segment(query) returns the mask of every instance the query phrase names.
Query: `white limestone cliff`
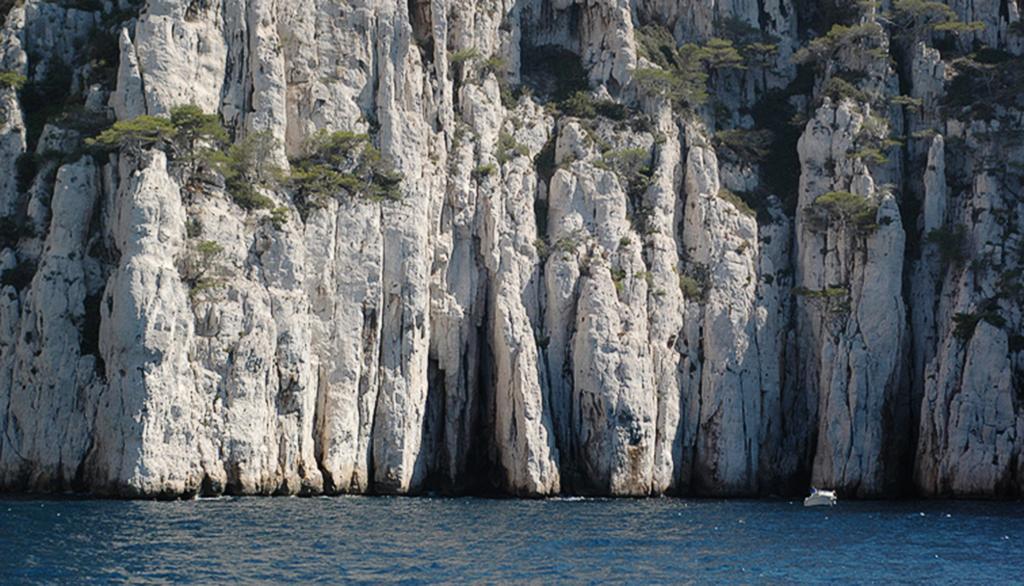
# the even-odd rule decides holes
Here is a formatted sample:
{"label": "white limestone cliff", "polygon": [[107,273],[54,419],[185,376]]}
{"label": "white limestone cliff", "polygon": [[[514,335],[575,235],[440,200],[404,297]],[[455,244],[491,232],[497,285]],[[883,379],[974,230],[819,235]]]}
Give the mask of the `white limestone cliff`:
{"label": "white limestone cliff", "polygon": [[[1024,124],[1018,104],[1000,104],[991,121],[946,108],[957,65],[926,42],[890,43],[843,52],[805,84],[791,60],[821,16],[803,0],[299,0],[128,1],[80,9],[67,2],[27,0],[0,17],[0,71],[25,78],[28,89],[0,88],[0,490],[81,491],[122,496],[169,497],[209,494],[459,493],[730,496],[793,493],[812,483],[858,497],[899,495],[1013,496],[1024,491],[1023,148],[1013,138]],[[255,187],[268,209],[244,209],[212,170],[199,184],[187,178],[169,148],[133,148],[101,154],[84,141],[105,123],[166,114],[187,103],[218,116],[235,141],[265,131],[277,142],[269,158],[286,169],[318,131],[365,133],[402,178],[399,198],[371,199],[340,191],[319,207],[306,206],[287,183]],[[676,95],[660,95],[639,84],[644,27],[664,27],[679,45],[727,37],[738,27],[775,46],[766,63],[710,72],[711,105],[685,110]],[[961,18],[986,24],[958,40],[1021,54],[1015,4],[949,1]],[[767,154],[750,161],[726,142],[722,130],[749,132],[766,123],[776,132]],[[831,212],[818,199],[830,193],[865,213]],[[827,82],[848,70],[853,96],[837,97]],[[584,87],[594,114],[559,104]],[[800,140],[783,140],[791,114],[798,113]],[[26,100],[52,84],[53,105]],[[772,179],[789,169],[793,188]]]}

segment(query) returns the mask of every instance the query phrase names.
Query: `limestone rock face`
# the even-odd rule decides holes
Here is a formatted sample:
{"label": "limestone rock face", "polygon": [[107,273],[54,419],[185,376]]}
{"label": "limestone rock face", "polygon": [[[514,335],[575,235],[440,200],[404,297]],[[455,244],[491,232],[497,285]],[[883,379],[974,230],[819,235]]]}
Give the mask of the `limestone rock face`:
{"label": "limestone rock face", "polygon": [[[1020,201],[1013,195],[1020,178],[992,174],[981,162],[1004,149],[983,122],[964,129],[950,127],[965,142],[944,150],[941,137],[936,137],[925,183],[934,201],[925,211],[933,224],[928,245],[922,250],[920,265],[931,269],[930,282],[935,294],[930,350],[923,361],[925,370],[918,447],[915,470],[918,489],[929,495],[1009,495],[1019,490],[1022,419],[1020,396],[1021,268]],[[969,183],[948,185],[932,175],[943,167],[959,176],[973,177]],[[1012,165],[1021,155],[1017,151],[1004,154]]]}
{"label": "limestone rock face", "polygon": [[[905,238],[897,205],[891,194],[877,194],[874,181],[864,164],[847,156],[866,119],[851,101],[834,106],[826,102],[811,121],[799,144],[802,168],[800,201],[797,210],[797,245],[798,321],[801,349],[801,381],[814,392],[808,397],[809,413],[817,412],[812,480],[821,485],[843,487],[845,492],[868,496],[882,494],[889,486],[900,462],[889,450],[906,449],[906,440],[887,417],[904,417],[910,399],[898,396],[904,378],[905,309],[901,293]],[[862,206],[865,217],[851,218],[842,209],[826,208],[829,196],[844,201],[836,206]],[[844,159],[831,175],[823,173],[828,160]],[[820,225],[819,213],[831,214],[827,225]]]}
{"label": "limestone rock face", "polygon": [[[733,496],[800,493],[811,483],[857,498],[899,495],[1016,496],[1024,490],[1024,228],[1022,112],[1010,98],[984,107],[964,91],[965,64],[956,53],[987,45],[1002,67],[1022,67],[1018,3],[949,0],[959,18],[985,25],[956,37],[898,32],[873,8],[828,11],[804,0],[338,0],[72,3],[25,0],[0,18],[0,490],[80,491],[136,498],[229,494],[452,493]],[[218,117],[234,143],[262,136],[269,146],[260,159],[282,170],[241,190],[231,168],[203,155],[195,166],[182,138],[141,137],[104,151],[90,141],[108,126],[193,105]],[[391,198],[362,195],[388,179],[379,173],[362,184],[338,168],[323,198],[311,198],[302,161],[317,135],[367,136],[370,158],[402,178]],[[794,53],[837,23],[830,54],[798,77]]]}

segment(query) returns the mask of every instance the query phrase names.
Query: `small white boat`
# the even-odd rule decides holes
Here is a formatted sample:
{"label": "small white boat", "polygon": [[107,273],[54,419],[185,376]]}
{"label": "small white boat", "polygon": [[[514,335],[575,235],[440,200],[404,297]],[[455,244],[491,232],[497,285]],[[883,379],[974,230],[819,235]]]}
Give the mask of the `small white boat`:
{"label": "small white boat", "polygon": [[834,506],[838,500],[834,491],[828,491],[812,488],[812,493],[804,499],[804,507],[823,506]]}

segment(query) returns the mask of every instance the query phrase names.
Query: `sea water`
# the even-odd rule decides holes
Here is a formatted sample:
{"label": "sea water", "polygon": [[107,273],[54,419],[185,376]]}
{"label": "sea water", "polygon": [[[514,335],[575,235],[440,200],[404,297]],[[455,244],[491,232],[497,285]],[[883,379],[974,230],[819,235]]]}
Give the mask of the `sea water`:
{"label": "sea water", "polygon": [[811,582],[868,583],[1024,583],[1024,504],[988,502],[842,502],[833,508],[804,508],[799,500],[627,500],[593,499],[516,500],[362,497],[312,498],[229,498],[168,502],[83,500],[37,500],[0,497],[0,584],[41,583],[382,582],[427,583],[439,582],[708,583],[714,582],[771,583]]}

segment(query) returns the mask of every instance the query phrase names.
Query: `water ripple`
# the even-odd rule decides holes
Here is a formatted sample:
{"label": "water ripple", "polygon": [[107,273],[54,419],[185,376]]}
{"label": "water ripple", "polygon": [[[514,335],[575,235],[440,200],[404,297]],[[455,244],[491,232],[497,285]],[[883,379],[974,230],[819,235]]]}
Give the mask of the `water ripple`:
{"label": "water ripple", "polygon": [[293,582],[405,583],[466,582],[678,583],[731,581],[750,582],[793,582],[834,581],[864,583],[902,581],[937,583],[1021,581],[1024,555],[1024,504],[955,502],[843,503],[834,509],[805,509],[796,501],[725,501],[560,499],[540,501],[466,499],[341,497],[337,498],[229,498],[171,502],[69,501],[0,500],[0,584],[42,583]]}

